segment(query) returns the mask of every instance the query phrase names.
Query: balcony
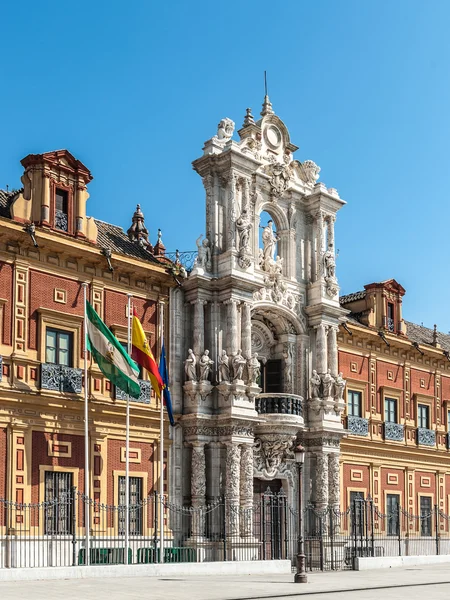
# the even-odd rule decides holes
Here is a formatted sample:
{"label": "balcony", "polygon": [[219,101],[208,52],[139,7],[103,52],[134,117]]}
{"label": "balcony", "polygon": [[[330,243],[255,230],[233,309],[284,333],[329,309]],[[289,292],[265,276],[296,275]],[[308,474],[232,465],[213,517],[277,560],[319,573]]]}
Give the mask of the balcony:
{"label": "balcony", "polygon": [[51,390],[69,393],[80,394],[82,391],[82,369],[75,368],[52,364],[44,363],[41,366],[41,374],[40,385],[41,389]]}
{"label": "balcony", "polygon": [[368,423],[368,419],[356,416],[348,415],[347,418],[347,428],[350,434],[362,436],[368,436],[369,432]]}
{"label": "balcony", "polygon": [[[150,404],[151,398],[151,385],[150,381],[139,380],[140,387],[141,393],[138,399],[130,397],[130,401],[139,403]],[[128,395],[115,385],[115,399],[122,400],[126,400]]]}
{"label": "balcony", "polygon": [[303,416],[303,398],[294,394],[272,393],[265,393],[263,394],[259,394],[255,399],[255,408],[258,414],[281,414],[299,416]]}
{"label": "balcony", "polygon": [[420,426],[417,430],[417,442],[419,445],[436,446],[436,431],[425,428],[420,428]]}
{"label": "balcony", "polygon": [[384,422],[384,439],[394,441],[404,441],[404,425],[392,422]]}

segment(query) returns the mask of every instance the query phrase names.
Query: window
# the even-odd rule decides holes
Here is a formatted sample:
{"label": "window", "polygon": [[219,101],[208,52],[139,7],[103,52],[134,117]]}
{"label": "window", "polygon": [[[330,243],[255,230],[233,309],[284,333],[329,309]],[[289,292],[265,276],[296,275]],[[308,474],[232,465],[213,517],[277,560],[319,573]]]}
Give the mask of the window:
{"label": "window", "polygon": [[[142,535],[142,517],[144,508],[142,504],[142,478],[138,477],[129,477],[129,535]],[[125,476],[119,476],[119,503],[120,507],[119,512],[119,535],[125,535],[125,505],[126,501],[125,494],[125,484],[126,480]]]}
{"label": "window", "polygon": [[55,228],[59,229],[63,231],[68,231],[68,192],[64,190],[57,188],[55,192]]}
{"label": "window", "polygon": [[392,332],[395,331],[394,318],[394,304],[388,301],[387,306],[387,329]]}
{"label": "window", "polygon": [[50,328],[46,328],[46,345],[45,362],[47,363],[65,366],[72,366],[72,333],[61,330]]}
{"label": "window", "polygon": [[50,504],[45,507],[45,534],[50,535],[67,535],[71,534],[72,500],[71,501],[72,473],[47,471],[45,473],[45,502]]}
{"label": "window", "polygon": [[278,359],[268,360],[262,370],[262,375],[263,391],[267,393],[282,393],[282,361]]}
{"label": "window", "polygon": [[429,427],[429,406],[420,404],[418,406],[418,427],[428,429]]}
{"label": "window", "polygon": [[362,392],[355,391],[351,390],[348,390],[347,393],[348,415],[359,417],[361,417],[362,411]]}
{"label": "window", "polygon": [[399,535],[400,515],[400,496],[397,494],[387,494],[386,501],[387,523],[387,535]]}
{"label": "window", "polygon": [[431,497],[425,496],[420,496],[420,534],[423,536],[431,536],[432,532],[432,501]]}
{"label": "window", "polygon": [[447,431],[450,431],[450,409],[447,409]]}
{"label": "window", "polygon": [[393,423],[397,423],[397,400],[395,399],[386,397],[385,400],[385,421],[388,422]]}
{"label": "window", "polygon": [[352,516],[353,533],[361,537],[364,533],[365,514],[366,504],[364,500],[364,492],[360,491],[350,491],[350,508]]}

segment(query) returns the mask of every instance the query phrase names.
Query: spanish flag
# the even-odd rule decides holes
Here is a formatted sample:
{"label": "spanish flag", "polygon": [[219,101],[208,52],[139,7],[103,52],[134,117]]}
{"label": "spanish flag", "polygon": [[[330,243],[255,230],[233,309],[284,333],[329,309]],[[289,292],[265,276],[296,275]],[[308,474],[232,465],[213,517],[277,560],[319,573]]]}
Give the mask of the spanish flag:
{"label": "spanish flag", "polygon": [[150,378],[151,384],[158,398],[160,398],[163,387],[163,382],[156,363],[140,321],[138,319],[136,310],[133,307],[132,332],[132,357],[139,365],[147,370]]}

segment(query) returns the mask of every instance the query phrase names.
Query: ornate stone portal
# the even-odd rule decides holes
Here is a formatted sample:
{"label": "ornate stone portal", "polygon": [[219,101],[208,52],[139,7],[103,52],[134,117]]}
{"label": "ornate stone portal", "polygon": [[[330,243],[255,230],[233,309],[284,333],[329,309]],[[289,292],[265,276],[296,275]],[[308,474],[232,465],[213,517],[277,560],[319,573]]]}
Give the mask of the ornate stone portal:
{"label": "ornate stone portal", "polygon": [[[205,143],[203,156],[192,163],[206,189],[205,238],[197,237],[198,258],[194,269],[180,290],[174,291],[171,334],[173,408],[183,416],[174,435],[173,460],[171,492],[175,502],[189,501],[195,506],[224,495],[229,505],[250,508],[253,503],[253,479],[280,479],[290,501],[296,504],[298,484],[293,450],[300,441],[306,448],[304,499],[322,508],[328,504],[339,506],[339,443],[344,432],[341,422],[345,382],[338,372],[336,330],[346,313],[339,305],[335,255],[334,224],[337,211],[345,204],[336,191],[317,181],[321,169],[311,160],[300,162],[292,157],[297,147],[291,143],[287,129],[266,96],[260,120],[256,122],[248,108],[243,127],[238,131],[239,141],[233,140],[234,124],[229,118],[221,120],[217,134]],[[239,521],[239,511],[228,512],[229,527],[234,536],[251,536],[251,523]],[[203,523],[195,523],[199,532]]]}

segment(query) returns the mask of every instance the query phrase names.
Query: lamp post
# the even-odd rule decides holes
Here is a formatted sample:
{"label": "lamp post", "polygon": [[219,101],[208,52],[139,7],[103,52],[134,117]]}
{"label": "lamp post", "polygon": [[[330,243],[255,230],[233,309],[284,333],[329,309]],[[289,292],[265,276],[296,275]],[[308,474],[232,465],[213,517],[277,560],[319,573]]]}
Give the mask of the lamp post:
{"label": "lamp post", "polygon": [[305,558],[304,549],[303,530],[302,507],[302,471],[305,458],[305,450],[302,445],[298,445],[295,449],[295,459],[298,471],[298,546],[296,560],[297,558],[297,571],[294,578],[294,583],[307,583],[307,576],[305,568]]}

